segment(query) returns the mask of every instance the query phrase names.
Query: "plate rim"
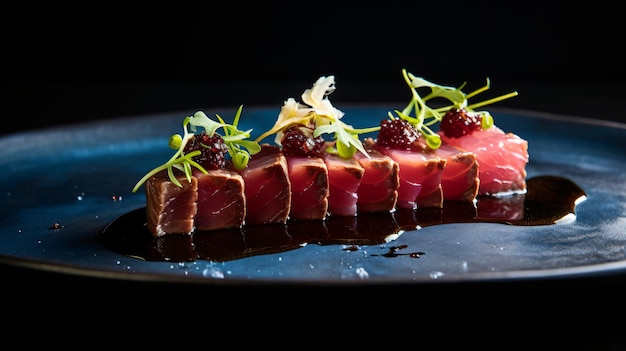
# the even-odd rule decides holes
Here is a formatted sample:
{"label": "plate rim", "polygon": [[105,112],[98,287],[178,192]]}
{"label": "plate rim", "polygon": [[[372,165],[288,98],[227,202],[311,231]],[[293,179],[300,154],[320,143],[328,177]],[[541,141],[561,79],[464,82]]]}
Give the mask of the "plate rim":
{"label": "plate rim", "polygon": [[[435,279],[422,278],[410,280],[405,278],[399,280],[397,277],[356,280],[349,279],[338,281],[332,281],[320,279],[302,279],[278,280],[271,278],[261,278],[249,279],[233,277],[222,279],[212,279],[204,277],[145,272],[124,272],[91,267],[84,267],[63,263],[32,259],[0,253],[0,263],[12,266],[33,269],[41,271],[89,277],[135,281],[240,285],[261,284],[336,285],[401,284],[431,284],[455,282],[511,281],[580,277],[600,274],[618,274],[626,271],[626,260],[580,266],[544,269],[540,270],[518,270],[502,272],[482,272],[463,275],[451,275]],[[93,128],[103,124],[112,125],[119,123],[136,123],[136,119],[151,119],[177,115],[182,116],[190,112],[172,111],[154,114],[136,115],[131,118],[125,117],[92,121],[32,130],[0,136],[0,142],[16,137],[30,136],[34,134],[61,133],[68,130],[79,130]],[[558,114],[540,111],[503,107],[494,107],[489,110],[495,113],[506,113],[534,118],[565,121],[569,123],[589,124],[611,128],[626,130],[626,123],[607,120]],[[378,108],[395,104],[382,102],[380,103],[349,103],[342,106],[342,110],[357,108]],[[279,109],[274,106],[264,105],[247,106],[247,110],[256,110]],[[212,108],[209,110],[236,110],[233,108]]]}

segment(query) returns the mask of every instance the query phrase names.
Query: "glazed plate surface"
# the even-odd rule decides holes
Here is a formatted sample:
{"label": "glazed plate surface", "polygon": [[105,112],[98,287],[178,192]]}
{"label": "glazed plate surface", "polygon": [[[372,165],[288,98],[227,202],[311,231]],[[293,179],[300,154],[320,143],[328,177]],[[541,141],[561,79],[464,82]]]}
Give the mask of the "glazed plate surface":
{"label": "glazed plate surface", "polygon": [[[70,274],[118,279],[218,284],[275,283],[298,284],[433,284],[452,281],[459,282],[568,277],[587,275],[626,273],[626,125],[529,111],[491,108],[491,112],[500,128],[517,134],[529,142],[528,178],[550,175],[568,178],[585,191],[587,198],[575,207],[576,220],[559,224],[535,226],[519,226],[491,223],[447,223],[405,231],[394,240],[384,243],[345,246],[341,244],[322,245],[311,243],[284,250],[223,261],[200,260],[175,262],[142,260],[113,250],[103,242],[102,234],[110,223],[127,214],[145,207],[144,190],[132,193],[133,186],[146,172],[167,160],[173,154],[166,142],[172,134],[182,132],[182,119],[196,111],[187,111],[95,122],[10,135],[0,138],[0,166],[3,171],[0,175],[0,261],[8,264]],[[343,106],[344,120],[356,127],[374,126],[397,106],[391,104]],[[272,127],[279,111],[278,107],[245,107],[238,127],[243,130],[252,128],[255,136]],[[232,122],[235,109],[211,110],[203,110],[210,118],[217,114]],[[386,255],[393,247],[400,248],[393,257]]]}

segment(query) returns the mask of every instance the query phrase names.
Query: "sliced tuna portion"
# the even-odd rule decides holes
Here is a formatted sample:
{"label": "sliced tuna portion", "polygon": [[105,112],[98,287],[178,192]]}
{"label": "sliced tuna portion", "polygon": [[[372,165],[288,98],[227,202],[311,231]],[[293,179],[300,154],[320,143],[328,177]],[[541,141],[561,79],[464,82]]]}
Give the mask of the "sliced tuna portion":
{"label": "sliced tuna portion", "polygon": [[239,172],[243,178],[245,185],[244,193],[246,198],[246,214],[245,225],[276,223],[286,223],[290,211],[291,201],[291,186],[288,174],[287,162],[285,157],[277,146],[272,146],[263,144],[260,152],[252,156],[246,168]]}
{"label": "sliced tuna portion", "polygon": [[212,230],[219,229],[240,228],[244,222],[246,211],[246,204],[244,192],[244,182],[242,176],[236,172],[226,169],[220,169],[216,170],[209,170],[206,175],[194,169],[194,175],[197,179],[197,212],[195,220],[196,230]]}
{"label": "sliced tuna portion", "polygon": [[363,144],[365,149],[369,155],[369,158],[359,152],[355,153],[355,158],[365,170],[361,180],[357,193],[357,204],[358,212],[394,212],[398,196],[399,176],[398,163],[388,156],[377,151],[372,147],[373,141],[371,140]]}
{"label": "sliced tuna portion", "polygon": [[479,173],[479,166],[476,154],[442,142],[440,147],[433,152],[442,158],[446,159],[446,164],[441,177],[441,182],[444,200],[472,202],[476,199],[478,192],[480,182]]}
{"label": "sliced tuna portion", "polygon": [[498,127],[494,126],[488,129],[477,131],[461,138],[448,138],[440,132],[442,142],[459,147],[464,150],[475,153],[479,164],[479,174],[480,182],[478,195],[499,196],[526,192],[526,166],[529,160],[528,147],[528,142],[520,137],[512,133],[506,133]]}
{"label": "sliced tuna portion", "polygon": [[443,207],[443,193],[441,183],[441,178],[442,172],[446,164],[446,160],[430,152],[413,150],[400,150],[387,147],[382,147],[374,144],[374,148],[378,151],[390,157],[399,164],[399,176],[400,184],[398,188],[398,197],[396,207],[406,209],[415,209],[419,207]]}
{"label": "sliced tuna portion", "polygon": [[357,202],[358,198],[357,193],[365,170],[355,158],[343,158],[334,154],[325,153],[322,158],[327,166],[329,183],[328,214],[335,216],[355,216],[357,213]]}
{"label": "sliced tuna portion", "polygon": [[167,171],[163,171],[151,177],[145,184],[146,203],[147,227],[152,235],[156,237],[161,237],[167,234],[191,234],[194,230],[194,220],[197,210],[197,192],[198,182],[193,176],[189,182],[183,174],[177,177],[182,187],[172,183],[168,176]]}
{"label": "sliced tuna portion", "polygon": [[416,199],[417,207],[420,208],[427,208],[431,207],[438,208],[442,208],[444,199],[443,196],[443,191],[441,183],[441,177],[446,164],[446,160],[427,153],[419,153],[423,159],[423,166],[421,169],[421,189]]}
{"label": "sliced tuna portion", "polygon": [[291,205],[289,218],[297,220],[325,219],[328,211],[329,183],[328,169],[322,158],[316,157],[294,156],[286,156],[288,169],[288,173],[291,185]]}

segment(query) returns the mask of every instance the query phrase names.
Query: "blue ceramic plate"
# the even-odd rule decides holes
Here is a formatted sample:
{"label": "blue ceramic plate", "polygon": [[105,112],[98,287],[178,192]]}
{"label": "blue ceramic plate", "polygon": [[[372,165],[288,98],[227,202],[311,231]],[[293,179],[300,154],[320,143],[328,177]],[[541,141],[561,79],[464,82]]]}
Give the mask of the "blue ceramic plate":
{"label": "blue ceramic plate", "polygon": [[[529,179],[548,175],[566,177],[585,191],[587,198],[575,207],[576,220],[551,225],[521,226],[492,223],[443,223],[406,231],[389,242],[330,242],[290,243],[297,235],[281,238],[275,247],[244,247],[229,260],[143,260],[114,249],[102,239],[109,225],[130,213],[141,213],[145,205],[143,190],[132,194],[133,185],[149,170],[167,160],[172,153],[167,144],[170,135],[182,132],[182,119],[196,111],[188,111],[97,122],[11,135],[0,138],[0,166],[3,171],[0,175],[0,258],[4,263],[48,271],[87,276],[134,280],[223,284],[269,283],[306,284],[373,284],[390,283],[433,284],[440,282],[460,282],[563,277],[626,272],[626,125],[526,111],[491,108],[497,125],[528,140],[530,159],[527,169]],[[396,104],[342,106],[346,121],[356,127],[376,125]],[[239,129],[253,128],[253,135],[269,129],[277,117],[278,107],[244,108]],[[204,110],[210,117],[216,113],[228,120],[234,116],[234,109]],[[145,234],[140,226],[126,228],[129,236]],[[256,236],[264,230],[256,228]]]}

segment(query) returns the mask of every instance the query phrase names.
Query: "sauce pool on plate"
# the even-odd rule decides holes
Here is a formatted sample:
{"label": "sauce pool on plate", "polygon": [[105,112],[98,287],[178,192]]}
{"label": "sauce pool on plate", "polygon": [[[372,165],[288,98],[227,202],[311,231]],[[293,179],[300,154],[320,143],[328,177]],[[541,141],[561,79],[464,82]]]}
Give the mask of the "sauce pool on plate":
{"label": "sauce pool on plate", "polygon": [[[358,250],[360,245],[373,245],[391,242],[402,233],[429,226],[451,223],[496,223],[504,225],[526,226],[553,225],[575,220],[575,206],[586,199],[586,192],[572,181],[563,177],[546,175],[527,179],[527,193],[500,197],[478,197],[476,202],[447,201],[442,208],[397,209],[392,212],[364,213],[353,216],[331,216],[324,220],[291,220],[284,224],[277,223],[269,224],[245,225],[240,228],[197,231],[191,234],[172,234],[157,238],[151,235],[146,226],[146,207],[140,208],[116,218],[100,234],[101,241],[110,249],[123,255],[149,261],[186,262],[201,260],[223,262],[257,255],[278,253],[299,248],[307,244],[330,245],[344,245],[348,251]],[[397,257],[393,245],[386,257]],[[419,258],[424,252],[412,252],[409,256]]]}

